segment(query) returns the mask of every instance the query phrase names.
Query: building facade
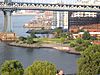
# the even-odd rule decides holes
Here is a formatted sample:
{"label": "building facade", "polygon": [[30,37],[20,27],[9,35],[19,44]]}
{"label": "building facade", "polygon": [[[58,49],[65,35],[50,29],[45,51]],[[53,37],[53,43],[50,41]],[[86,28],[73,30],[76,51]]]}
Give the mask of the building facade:
{"label": "building facade", "polygon": [[68,12],[64,11],[54,11],[53,14],[52,26],[50,27],[53,29],[58,27],[62,27],[64,29],[68,29]]}

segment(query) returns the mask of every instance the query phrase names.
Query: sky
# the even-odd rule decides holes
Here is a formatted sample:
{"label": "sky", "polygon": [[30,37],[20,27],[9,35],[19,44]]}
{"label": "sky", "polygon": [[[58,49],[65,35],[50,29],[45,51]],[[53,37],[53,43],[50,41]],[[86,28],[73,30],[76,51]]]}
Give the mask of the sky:
{"label": "sky", "polygon": [[[78,0],[11,0],[14,2],[29,2],[42,3],[57,3],[61,2],[66,3],[73,3],[77,1]],[[0,0],[0,2],[3,1],[5,0]]]}

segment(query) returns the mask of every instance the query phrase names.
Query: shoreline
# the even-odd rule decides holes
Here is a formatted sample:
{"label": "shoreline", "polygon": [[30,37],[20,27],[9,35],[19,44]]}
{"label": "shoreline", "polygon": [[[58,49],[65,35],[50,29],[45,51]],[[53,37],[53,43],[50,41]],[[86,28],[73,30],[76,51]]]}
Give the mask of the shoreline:
{"label": "shoreline", "polygon": [[30,48],[51,48],[61,51],[71,54],[80,55],[80,52],[75,51],[73,48],[66,46],[65,46],[61,44],[45,44],[47,43],[43,44],[45,43],[39,45],[38,43],[34,44],[22,44],[14,42],[10,43],[8,43],[8,45],[13,46],[19,47]]}

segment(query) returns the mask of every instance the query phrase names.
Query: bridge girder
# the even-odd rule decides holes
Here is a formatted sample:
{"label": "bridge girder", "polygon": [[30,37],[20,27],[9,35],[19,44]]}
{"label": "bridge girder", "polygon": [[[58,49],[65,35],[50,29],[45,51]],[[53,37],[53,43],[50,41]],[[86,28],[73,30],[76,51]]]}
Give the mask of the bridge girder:
{"label": "bridge girder", "polygon": [[90,12],[88,11],[93,12],[100,12],[100,5],[80,5],[76,4],[78,5],[72,4],[53,4],[39,3],[23,3],[11,2],[13,3],[6,4],[0,3],[0,9],[7,9],[20,10],[43,10],[56,11],[76,11],[74,12],[79,11],[80,11],[87,12],[85,11]]}

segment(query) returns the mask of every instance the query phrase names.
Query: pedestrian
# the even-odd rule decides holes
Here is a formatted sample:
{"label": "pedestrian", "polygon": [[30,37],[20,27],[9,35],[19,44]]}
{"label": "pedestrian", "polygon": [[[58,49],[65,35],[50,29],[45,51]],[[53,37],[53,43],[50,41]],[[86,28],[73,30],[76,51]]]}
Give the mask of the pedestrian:
{"label": "pedestrian", "polygon": [[64,75],[64,73],[62,69],[61,70],[57,70],[57,74],[55,75]]}

